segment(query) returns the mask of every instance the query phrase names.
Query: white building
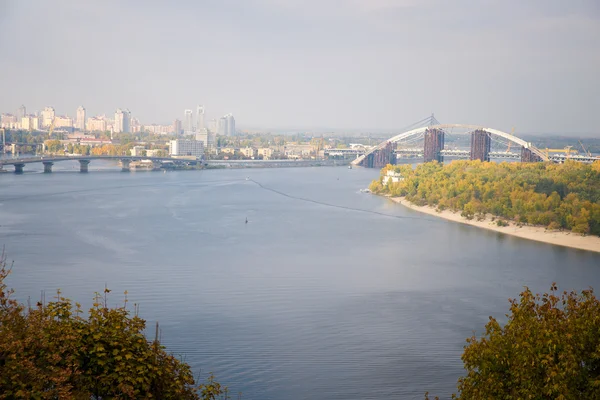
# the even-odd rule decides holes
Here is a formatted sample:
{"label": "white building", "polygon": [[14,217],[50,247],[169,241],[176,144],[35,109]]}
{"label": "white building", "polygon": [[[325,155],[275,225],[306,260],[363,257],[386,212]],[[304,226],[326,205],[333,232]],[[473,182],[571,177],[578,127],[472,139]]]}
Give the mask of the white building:
{"label": "white building", "polygon": [[228,114],[227,119],[228,117],[228,136],[236,136],[236,129],[235,120],[232,114]]}
{"label": "white building", "polygon": [[45,107],[43,111],[41,112],[42,118],[42,127],[49,127],[55,117],[55,111],[53,107]]}
{"label": "white building", "polygon": [[115,121],[113,125],[113,130],[117,133],[126,132],[130,132],[131,114],[129,110],[125,110],[117,109],[115,113]]}
{"label": "white building", "polygon": [[76,114],[76,122],[75,126],[78,130],[83,131],[85,130],[86,111],[83,106],[79,106],[77,109]]}
{"label": "white building", "polygon": [[255,158],[257,154],[257,150],[251,147],[247,147],[245,148],[241,148],[240,151],[245,157],[251,158]]}
{"label": "white building", "polygon": [[160,149],[150,149],[146,150],[146,156],[149,157],[157,157],[161,155],[164,150]]}
{"label": "white building", "polygon": [[173,126],[174,125],[164,125],[153,124],[149,125],[146,125],[143,127],[145,132],[148,132],[159,135],[166,135],[171,133],[174,131]]}
{"label": "white building", "polygon": [[212,133],[218,133],[218,128],[219,128],[218,124],[218,120],[214,119],[213,119],[209,122],[208,130]]}
{"label": "white building", "polygon": [[133,146],[131,149],[131,156],[134,157],[139,157],[144,156],[146,155],[146,151],[144,146]]}
{"label": "white building", "polygon": [[234,115],[230,113],[223,116],[220,120],[219,132],[221,135],[230,136],[236,136],[235,120],[233,116]]}
{"label": "white building", "polygon": [[228,121],[225,115],[218,120],[218,122],[217,133],[222,136],[227,136],[228,128]]}
{"label": "white building", "polygon": [[202,158],[204,154],[204,146],[203,142],[195,140],[183,139],[170,140],[170,156],[192,156],[198,158]]}
{"label": "white building", "polygon": [[195,140],[203,142],[204,148],[205,153],[210,154],[216,154],[215,150],[215,133],[211,132],[208,129],[204,128],[200,131],[197,131],[195,135]]}
{"label": "white building", "polygon": [[73,119],[67,116],[56,116],[55,119],[55,128],[72,128],[73,126]]}
{"label": "white building", "polygon": [[0,117],[0,127],[3,128],[8,128],[10,129],[12,125],[17,123],[17,118],[15,115],[11,114],[2,114]]}
{"label": "white building", "polygon": [[388,184],[390,181],[394,183],[405,180],[404,179],[404,178],[400,173],[393,170],[388,170],[383,180],[384,184]]}
{"label": "white building", "polygon": [[28,130],[39,130],[40,128],[39,119],[37,116],[29,115],[31,116],[26,116],[22,118],[21,119],[21,129]]}
{"label": "white building", "polygon": [[192,131],[193,133],[193,112],[194,111],[188,109],[184,110],[184,115],[183,126],[184,134],[191,134]]}
{"label": "white building", "polygon": [[87,131],[93,132],[96,131],[100,131],[102,132],[107,130],[107,124],[106,120],[104,116],[95,116],[97,117],[92,117],[88,119],[86,125]]}
{"label": "white building", "polygon": [[202,131],[205,127],[204,114],[205,116],[205,110],[203,105],[198,105],[197,108],[197,115],[196,132],[198,132]]}
{"label": "white building", "polygon": [[261,155],[263,160],[268,160],[272,158],[274,150],[270,148],[259,148],[257,153],[260,158]]}
{"label": "white building", "polygon": [[208,135],[208,130],[204,128],[205,129],[198,130],[196,131],[195,136],[195,140],[203,142],[203,144],[206,150],[207,150],[208,146],[208,139],[209,133]]}

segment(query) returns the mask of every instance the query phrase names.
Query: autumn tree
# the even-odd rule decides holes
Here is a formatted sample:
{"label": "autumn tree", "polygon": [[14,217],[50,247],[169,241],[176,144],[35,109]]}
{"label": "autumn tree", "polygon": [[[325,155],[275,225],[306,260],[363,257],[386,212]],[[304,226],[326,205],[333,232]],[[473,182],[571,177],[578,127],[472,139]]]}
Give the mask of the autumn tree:
{"label": "autumn tree", "polygon": [[54,300],[46,304],[42,301],[33,306],[25,306],[12,298],[13,291],[7,287],[4,281],[9,274],[3,254],[0,263],[0,399],[30,398],[41,399],[195,399],[217,399],[226,394],[226,388],[220,386],[211,376],[206,384],[197,386],[189,365],[167,352],[157,339],[150,341],[142,334],[147,324],[135,313],[131,314],[126,299],[122,307],[108,308],[107,303],[107,288],[102,295],[97,294],[93,306],[85,316],[79,305],[64,297],[58,291]]}
{"label": "autumn tree", "polygon": [[65,148],[59,140],[48,140],[44,143],[46,148],[49,153],[56,153],[63,150]]}
{"label": "autumn tree", "polygon": [[[448,164],[433,162],[419,165],[414,169],[410,166],[397,166],[389,165],[382,169],[380,179],[370,187],[373,192],[394,196],[403,196],[412,203],[419,205],[427,205],[440,209],[448,209],[462,214],[466,218],[471,219],[475,217],[482,220],[487,215],[526,224],[539,225],[552,229],[572,230],[574,233],[600,235],[600,160],[590,164],[586,164],[570,161],[563,164],[543,163],[494,163],[475,161],[455,161]],[[404,179],[395,183],[385,182],[382,178],[390,170],[400,174]]]}
{"label": "autumn tree", "polygon": [[559,292],[554,283],[548,293],[541,295],[532,293],[527,287],[520,295],[520,299],[510,300],[510,311],[507,323],[503,325],[491,316],[482,338],[469,337],[462,358],[467,375],[458,380],[458,394],[452,398],[472,399],[600,399],[600,301],[596,299],[591,289],[580,292]]}

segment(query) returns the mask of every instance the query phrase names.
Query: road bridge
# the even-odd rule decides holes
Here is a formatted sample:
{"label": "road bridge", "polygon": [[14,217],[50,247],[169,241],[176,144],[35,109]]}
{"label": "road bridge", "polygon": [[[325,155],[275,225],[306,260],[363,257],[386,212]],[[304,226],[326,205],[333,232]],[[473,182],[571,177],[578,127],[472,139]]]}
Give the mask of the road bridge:
{"label": "road bridge", "polygon": [[[388,164],[395,164],[397,158],[411,158],[422,157],[424,162],[435,161],[442,162],[445,158],[463,158],[474,160],[489,161],[493,158],[514,159],[523,162],[530,162],[547,161],[562,162],[568,159],[583,162],[592,162],[600,159],[594,156],[578,156],[566,154],[549,155],[532,144],[512,134],[496,129],[478,125],[462,124],[441,124],[432,115],[429,119],[423,120],[427,125],[407,130],[383,142],[364,154],[357,157],[351,164],[374,168],[381,168]],[[470,149],[451,149],[446,147],[446,137],[455,135],[462,135],[470,138]]]}
{"label": "road bridge", "polygon": [[66,161],[78,161],[80,165],[80,172],[88,172],[88,165],[94,160],[115,160],[120,162],[122,167],[122,172],[130,171],[129,163],[136,161],[149,160],[165,169],[169,165],[197,165],[200,163],[204,166],[208,166],[228,168],[278,167],[322,166],[327,166],[344,165],[344,163],[336,160],[206,160],[208,161],[168,157],[126,156],[39,156],[41,157],[13,158],[0,159],[0,170],[4,166],[12,165],[16,174],[24,173],[24,169],[27,164],[38,163],[42,163],[44,167],[44,173],[51,173],[54,163]]}
{"label": "road bridge", "polygon": [[123,171],[130,171],[129,165],[133,161],[149,160],[162,165],[167,163],[183,165],[195,165],[201,161],[169,157],[113,156],[96,156],[92,155],[86,156],[43,156],[0,159],[0,168],[7,165],[13,165],[16,173],[23,173],[24,169],[27,164],[38,163],[43,163],[45,173],[51,173],[54,163],[64,161],[78,161],[80,165],[80,172],[88,172],[88,166],[92,160],[116,160],[120,162]]}
{"label": "road bridge", "polygon": [[[419,142],[423,143],[421,148],[424,162],[435,161],[443,161],[444,156],[451,156],[464,157],[468,151],[468,158],[472,160],[478,159],[482,161],[489,161],[492,156],[500,156],[504,158],[517,158],[524,162],[543,161],[550,160],[544,153],[531,144],[511,134],[495,129],[477,125],[459,124],[440,124],[432,117],[429,125],[409,130],[393,137],[380,144],[370,151],[354,160],[353,164],[367,167],[380,168],[390,163],[395,164],[395,154],[403,154],[402,149],[408,144]],[[453,132],[456,130],[465,130],[470,137],[471,146],[469,150],[454,150],[445,148],[445,138],[449,131]],[[492,141],[499,139],[510,143],[520,150],[518,153],[508,151],[500,152],[491,150]]]}
{"label": "road bridge", "polygon": [[324,155],[327,156],[358,156],[362,155],[366,153],[366,150],[363,148],[351,148],[349,149],[324,149]]}

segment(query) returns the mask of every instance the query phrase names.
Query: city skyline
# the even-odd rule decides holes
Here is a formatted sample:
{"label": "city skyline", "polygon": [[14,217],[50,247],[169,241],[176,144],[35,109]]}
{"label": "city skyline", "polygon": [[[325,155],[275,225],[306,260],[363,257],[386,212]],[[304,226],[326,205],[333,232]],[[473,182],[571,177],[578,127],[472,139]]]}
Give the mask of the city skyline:
{"label": "city skyline", "polygon": [[[110,130],[116,133],[127,132],[136,132],[135,128],[143,126],[147,128],[160,127],[160,133],[167,133],[164,128],[172,127],[172,133],[195,134],[207,129],[205,121],[205,109],[204,105],[197,105],[195,118],[192,109],[184,110],[183,120],[176,118],[170,122],[161,124],[154,121],[145,121],[141,122],[127,109],[118,108],[111,114],[106,113],[88,116],[86,108],[82,105],[78,106],[75,112],[75,117],[69,117],[70,113],[58,114],[53,106],[47,106],[41,111],[36,110],[28,114],[26,106],[22,105],[14,112],[0,110],[0,126],[11,129],[40,130],[49,128],[53,119],[56,127],[70,128],[74,130],[85,131]],[[231,136],[235,135],[235,122],[232,114],[228,113],[224,117],[227,121],[225,125],[226,135]],[[216,124],[212,133],[216,133],[219,128]]]}
{"label": "city skyline", "polygon": [[[0,51],[7,56],[0,63],[0,75],[22,77],[3,82],[4,90],[12,96],[0,98],[0,110],[12,110],[24,103],[31,109],[41,109],[49,103],[62,110],[75,110],[79,103],[86,105],[88,115],[97,115],[112,109],[112,104],[126,104],[142,120],[166,123],[197,102],[198,94],[210,102],[212,116],[233,112],[246,127],[291,128],[318,128],[396,130],[433,112],[444,122],[471,122],[509,130],[514,126],[522,132],[594,133],[600,124],[597,72],[600,68],[600,4],[596,1],[533,0],[529,2],[479,2],[472,0],[459,0],[451,3],[439,0],[354,0],[342,1],[256,0],[207,4],[188,1],[183,6],[157,2],[128,1],[115,16],[112,1],[93,3],[26,1],[7,1],[1,6]],[[39,41],[40,30],[57,51],[31,52],[31,44]],[[187,50],[197,37],[204,37],[202,55]],[[79,53],[86,54],[86,69],[71,60]],[[114,49],[114,40],[125,40],[129,46]],[[22,26],[40,27],[13,35]],[[194,17],[202,9],[203,21],[199,25]],[[239,12],[232,15],[229,11],[233,5]]]}

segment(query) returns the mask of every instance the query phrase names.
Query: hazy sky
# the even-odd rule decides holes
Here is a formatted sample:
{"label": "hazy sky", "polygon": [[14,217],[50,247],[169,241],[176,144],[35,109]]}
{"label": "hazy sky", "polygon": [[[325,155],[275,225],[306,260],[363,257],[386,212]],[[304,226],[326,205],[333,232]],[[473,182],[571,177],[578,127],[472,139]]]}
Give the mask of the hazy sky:
{"label": "hazy sky", "polygon": [[0,112],[14,112],[22,102],[32,111],[52,104],[60,114],[74,115],[77,105],[84,104],[89,114],[112,113],[117,107],[127,108],[144,123],[168,123],[183,116],[183,110],[204,103],[209,119],[232,111],[240,128],[253,127],[399,129],[434,112],[439,120],[448,123],[474,123],[517,132],[561,132],[600,133],[600,0],[189,0],[169,1],[147,0],[0,0]]}

